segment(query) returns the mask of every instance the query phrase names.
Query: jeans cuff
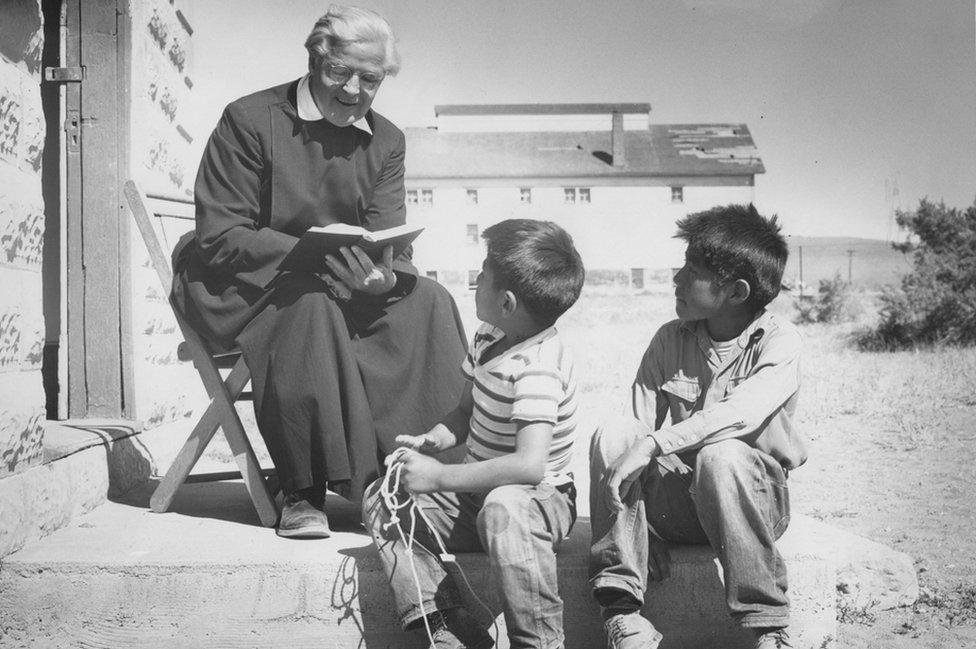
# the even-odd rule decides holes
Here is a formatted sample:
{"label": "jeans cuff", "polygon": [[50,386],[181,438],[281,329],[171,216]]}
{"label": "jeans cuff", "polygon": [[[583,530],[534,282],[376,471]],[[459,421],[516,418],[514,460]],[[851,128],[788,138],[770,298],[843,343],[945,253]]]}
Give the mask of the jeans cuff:
{"label": "jeans cuff", "polygon": [[738,624],[744,628],[784,628],[790,626],[790,621],[789,610],[782,613],[771,613],[745,614],[737,619]]}
{"label": "jeans cuff", "polygon": [[622,591],[627,593],[634,597],[642,606],[644,603],[644,589],[640,584],[617,577],[598,576],[590,579],[591,587],[591,591],[595,597],[595,591],[602,588],[610,588]]}
{"label": "jeans cuff", "polygon": [[445,611],[450,609],[464,607],[460,599],[461,598],[443,597],[438,596],[433,602],[424,602],[423,607],[417,604],[412,604],[406,612],[400,614],[400,620],[401,626],[404,630],[408,630],[412,624],[419,621],[424,617],[431,614],[436,611]]}

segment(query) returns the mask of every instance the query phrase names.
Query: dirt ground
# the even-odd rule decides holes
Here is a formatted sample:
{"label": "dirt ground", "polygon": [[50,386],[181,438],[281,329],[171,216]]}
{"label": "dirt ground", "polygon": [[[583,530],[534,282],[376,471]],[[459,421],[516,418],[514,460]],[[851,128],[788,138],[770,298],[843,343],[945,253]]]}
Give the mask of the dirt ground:
{"label": "dirt ground", "polygon": [[[792,509],[904,552],[914,559],[923,595],[914,606],[884,611],[869,604],[840,609],[838,649],[976,649],[976,349],[951,349],[889,353],[855,352],[847,340],[858,325],[808,325],[800,328],[805,342],[798,424],[809,442],[809,462],[790,474]],[[671,295],[587,290],[577,305],[560,321],[559,327],[576,357],[583,397],[581,429],[589,433],[602,417],[626,411],[629,403],[629,387],[641,356],[656,328],[674,316]],[[456,296],[469,335],[474,332],[473,295]],[[574,469],[579,479],[586,474],[586,435],[578,441]],[[791,299],[781,296],[773,308],[787,316],[793,312]]]}
{"label": "dirt ground", "polygon": [[976,647],[976,421],[976,349],[954,349],[880,354],[854,352],[844,344],[851,327],[805,326],[807,350],[800,421],[812,445],[809,463],[791,475],[791,492],[796,510],[903,551],[914,559],[923,595],[914,607],[881,612],[869,608],[842,612],[840,647]]}

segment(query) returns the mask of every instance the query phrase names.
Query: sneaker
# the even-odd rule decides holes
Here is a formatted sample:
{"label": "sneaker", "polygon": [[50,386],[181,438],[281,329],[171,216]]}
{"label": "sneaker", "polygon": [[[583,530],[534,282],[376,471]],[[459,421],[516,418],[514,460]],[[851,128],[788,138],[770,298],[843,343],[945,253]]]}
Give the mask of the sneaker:
{"label": "sneaker", "polygon": [[436,611],[427,616],[431,628],[432,642],[429,649],[491,649],[494,645],[494,640],[484,627],[463,607],[459,607],[441,611]]}
{"label": "sneaker", "polygon": [[792,648],[793,646],[790,642],[789,635],[785,627],[781,628],[763,628],[754,630],[756,640],[755,649],[777,649]]}
{"label": "sneaker", "polygon": [[327,516],[324,511],[324,492],[320,498],[318,488],[313,488],[298,491],[287,494],[284,499],[282,510],[277,529],[277,535],[286,538],[326,538],[332,535]]}
{"label": "sneaker", "polygon": [[604,624],[608,642],[608,649],[656,649],[663,638],[662,634],[657,631],[650,621],[645,618],[638,612],[623,614],[617,614],[607,619]]}

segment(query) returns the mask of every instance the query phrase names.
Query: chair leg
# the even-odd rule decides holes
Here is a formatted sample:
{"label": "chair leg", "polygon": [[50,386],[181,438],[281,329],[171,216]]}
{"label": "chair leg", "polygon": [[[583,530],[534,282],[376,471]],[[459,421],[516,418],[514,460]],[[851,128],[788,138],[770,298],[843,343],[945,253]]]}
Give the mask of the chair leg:
{"label": "chair leg", "polygon": [[213,437],[217,429],[222,427],[262,526],[273,527],[277,522],[278,510],[233,403],[248,383],[250,376],[243,360],[239,360],[225,380],[221,380],[215,368],[210,364],[201,376],[212,400],[149,501],[151,510],[161,513],[167,511],[178,489],[183,483]]}
{"label": "chair leg", "polygon": [[265,527],[272,527],[277,523],[278,511],[274,498],[264,478],[252,447],[244,431],[243,426],[233,406],[221,408],[216,398],[207,409],[177,455],[164,477],[151,496],[150,507],[154,512],[161,513],[167,512],[178,489],[183,483],[213,437],[217,429],[222,427],[260,521]]}
{"label": "chair leg", "polygon": [[220,424],[221,412],[213,400],[194,428],[189,437],[182,447],[160,483],[154,491],[150,500],[150,506],[153,512],[162,513],[168,511],[177,490],[183,483],[213,437]]}
{"label": "chair leg", "polygon": [[276,526],[279,512],[273,496],[263,475],[252,446],[246,436],[244,429],[235,410],[232,417],[228,416],[223,419],[223,428],[225,436],[237,463],[244,482],[262,524],[267,527]]}
{"label": "chair leg", "polygon": [[226,381],[218,383],[212,393],[213,403],[224,412],[221,421],[225,437],[235,458],[244,482],[261,523],[267,527],[276,526],[278,518],[278,510],[272,494],[269,489],[234,404],[249,379],[250,374],[244,361],[241,357],[232,369]]}

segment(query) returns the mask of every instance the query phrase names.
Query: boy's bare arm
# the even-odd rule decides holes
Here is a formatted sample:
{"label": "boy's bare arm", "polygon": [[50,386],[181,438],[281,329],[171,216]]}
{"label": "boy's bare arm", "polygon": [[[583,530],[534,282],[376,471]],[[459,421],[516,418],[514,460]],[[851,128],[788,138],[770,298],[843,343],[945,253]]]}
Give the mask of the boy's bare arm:
{"label": "boy's bare arm", "polygon": [[546,422],[528,422],[519,424],[516,436],[516,449],[513,453],[480,462],[446,465],[422,454],[406,449],[391,456],[392,461],[402,461],[401,483],[409,492],[418,493],[441,491],[484,492],[505,484],[538,484],[543,479],[553,432],[553,424]]}
{"label": "boy's bare arm", "polygon": [[466,381],[458,405],[439,423],[426,433],[414,436],[408,435],[400,435],[395,438],[396,443],[423,453],[435,453],[455,446],[462,443],[466,440],[470,425],[470,419],[473,407],[472,386],[471,381]]}

